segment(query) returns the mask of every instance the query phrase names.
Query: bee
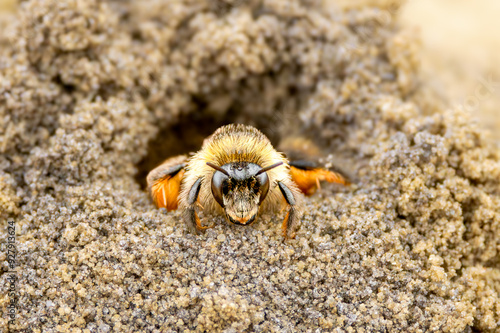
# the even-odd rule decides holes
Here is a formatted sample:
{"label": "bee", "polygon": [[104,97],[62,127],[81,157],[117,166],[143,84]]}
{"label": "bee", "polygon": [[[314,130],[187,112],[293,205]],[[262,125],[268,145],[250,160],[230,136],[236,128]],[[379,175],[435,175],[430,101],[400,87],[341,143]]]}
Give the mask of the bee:
{"label": "bee", "polygon": [[209,227],[202,225],[197,211],[202,210],[210,215],[223,215],[230,223],[246,226],[252,224],[261,213],[277,212],[286,208],[286,215],[281,226],[284,238],[294,238],[303,210],[303,195],[312,195],[323,181],[348,185],[347,181],[338,173],[321,168],[309,161],[289,161],[284,154],[276,151],[267,137],[254,127],[238,124],[231,124],[220,128],[204,141],[201,149],[190,157],[183,155],[170,158],[150,172],[147,177],[148,190],[156,206],[171,211],[180,208],[183,212],[183,218],[190,231],[197,233]]}

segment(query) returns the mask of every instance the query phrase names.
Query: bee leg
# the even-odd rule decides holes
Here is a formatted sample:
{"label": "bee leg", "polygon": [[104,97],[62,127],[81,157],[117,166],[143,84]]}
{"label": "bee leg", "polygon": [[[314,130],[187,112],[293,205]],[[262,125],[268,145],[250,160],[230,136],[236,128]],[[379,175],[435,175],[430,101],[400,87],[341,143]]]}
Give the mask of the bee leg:
{"label": "bee leg", "polygon": [[202,180],[201,176],[193,185],[189,191],[187,200],[188,202],[188,206],[184,212],[184,219],[187,225],[190,232],[197,234],[202,231],[209,227],[202,226],[201,222],[196,212],[196,209],[198,197],[201,187]]}
{"label": "bee leg", "polygon": [[282,225],[282,229],[283,235],[285,239],[291,239],[295,238],[295,231],[297,227],[300,217],[300,212],[297,206],[296,202],[296,198],[294,194],[290,188],[283,183],[278,181],[278,185],[280,190],[286,201],[289,206],[289,208]]}
{"label": "bee leg", "polygon": [[350,182],[337,172],[320,167],[316,163],[307,161],[297,160],[299,161],[290,161],[290,175],[301,191],[307,196],[313,195],[320,186],[320,181],[326,181],[332,183],[336,183],[348,186]]}
{"label": "bee leg", "polygon": [[147,185],[148,191],[157,208],[165,208],[169,211],[176,210],[178,207],[178,201],[180,190],[180,185],[184,175],[187,157],[185,156],[178,156],[176,157],[170,158],[165,161],[159,166],[152,170],[147,177]]}

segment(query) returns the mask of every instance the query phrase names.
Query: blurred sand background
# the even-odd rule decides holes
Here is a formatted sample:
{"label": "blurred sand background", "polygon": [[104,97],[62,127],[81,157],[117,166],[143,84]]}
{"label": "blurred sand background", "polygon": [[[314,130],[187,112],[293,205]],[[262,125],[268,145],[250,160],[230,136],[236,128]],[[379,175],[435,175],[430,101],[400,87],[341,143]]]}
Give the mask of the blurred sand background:
{"label": "blurred sand background", "polygon": [[[500,2],[496,0],[407,0],[402,8],[399,20],[403,26],[419,29],[422,40],[422,69],[427,78],[438,91],[449,96],[453,106],[463,107],[468,111],[479,116],[479,121],[490,130],[495,141],[500,141],[500,118],[498,114],[500,107],[500,84],[490,90],[484,90],[483,79],[500,83],[500,69],[498,65],[500,61],[500,21],[497,16],[500,11]],[[341,0],[342,5],[346,7],[361,5],[365,3],[383,3],[399,1],[371,0]]]}
{"label": "blurred sand background", "polygon": [[[491,131],[492,138],[500,143],[500,118],[498,114],[500,110],[500,69],[498,65],[500,61],[500,21],[497,16],[500,11],[500,1],[496,0],[377,0],[327,0],[345,7],[354,7],[369,3],[404,3],[399,18],[401,25],[419,30],[422,40],[422,64],[423,72],[427,79],[438,92],[449,97],[452,106],[462,107],[469,112],[478,115],[479,120],[485,127]],[[16,0],[0,0],[0,13],[4,14],[15,10]],[[483,85],[484,80],[499,83],[488,90]]]}
{"label": "blurred sand background", "polygon": [[500,11],[500,2],[495,0],[479,0],[475,1],[457,0],[410,0],[402,12],[402,22],[407,25],[418,26],[421,32],[424,52],[422,63],[424,71],[429,78],[438,78],[442,85],[444,91],[450,95],[452,102],[463,105],[468,111],[480,114],[480,121],[491,130],[494,138],[500,141],[500,84],[493,88],[483,98],[475,92],[483,85],[482,80],[500,82],[500,70],[498,65],[500,61],[500,21],[497,16]]}

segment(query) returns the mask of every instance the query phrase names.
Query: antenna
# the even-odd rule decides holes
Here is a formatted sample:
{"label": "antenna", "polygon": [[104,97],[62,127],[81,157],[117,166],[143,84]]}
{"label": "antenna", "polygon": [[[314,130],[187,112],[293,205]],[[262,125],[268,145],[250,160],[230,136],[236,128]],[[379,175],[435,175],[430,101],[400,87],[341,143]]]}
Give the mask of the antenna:
{"label": "antenna", "polygon": [[269,170],[279,166],[283,164],[283,162],[279,162],[277,163],[276,163],[272,165],[265,168],[263,168],[256,173],[255,176],[256,176],[268,171]]}
{"label": "antenna", "polygon": [[206,164],[216,170],[221,172],[225,175],[229,177],[230,177],[229,173],[224,169],[219,166],[216,165],[210,162],[206,162]]}

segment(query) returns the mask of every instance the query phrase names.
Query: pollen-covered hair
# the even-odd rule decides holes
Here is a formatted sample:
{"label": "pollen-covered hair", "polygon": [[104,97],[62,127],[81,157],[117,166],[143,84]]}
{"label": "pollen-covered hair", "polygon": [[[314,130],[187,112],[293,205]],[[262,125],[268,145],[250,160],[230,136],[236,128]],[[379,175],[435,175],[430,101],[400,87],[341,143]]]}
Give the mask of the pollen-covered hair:
{"label": "pollen-covered hair", "polygon": [[240,124],[231,124],[220,128],[210,137],[203,143],[202,151],[206,152],[216,164],[221,165],[232,162],[239,162],[243,161],[257,164],[264,168],[269,162],[269,158],[283,157],[282,154],[277,154],[269,140],[262,132],[253,127]]}

